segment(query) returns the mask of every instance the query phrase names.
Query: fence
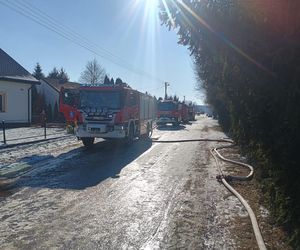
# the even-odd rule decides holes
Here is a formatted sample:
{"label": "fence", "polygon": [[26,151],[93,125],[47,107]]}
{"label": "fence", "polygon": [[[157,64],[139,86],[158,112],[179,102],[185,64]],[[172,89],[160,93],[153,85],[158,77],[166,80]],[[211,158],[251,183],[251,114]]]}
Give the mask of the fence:
{"label": "fence", "polygon": [[54,128],[48,128],[47,125],[46,120],[42,126],[40,127],[29,127],[23,128],[7,129],[7,127],[4,120],[3,122],[2,120],[2,141],[0,138],[0,143],[2,143],[6,145],[10,142],[12,142],[16,144],[21,143],[32,141],[33,142],[37,140],[45,140],[53,138],[55,136],[61,136],[66,135],[66,130],[61,128],[60,129]]}

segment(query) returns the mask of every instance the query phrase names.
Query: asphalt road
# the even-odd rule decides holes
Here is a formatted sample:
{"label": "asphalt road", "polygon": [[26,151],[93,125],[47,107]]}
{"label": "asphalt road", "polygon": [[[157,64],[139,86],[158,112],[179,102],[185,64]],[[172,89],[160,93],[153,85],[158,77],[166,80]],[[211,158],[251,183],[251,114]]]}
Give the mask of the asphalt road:
{"label": "asphalt road", "polygon": [[[60,148],[59,143],[54,147],[47,146],[49,156],[39,161],[26,161],[31,166],[12,182],[6,196],[0,199],[0,249],[235,249],[235,244],[230,235],[231,217],[243,210],[237,200],[228,194],[227,190],[215,180],[218,170],[208,150],[217,143],[211,142],[199,142],[163,144],[152,142],[158,140],[172,140],[206,138],[220,138],[226,136],[218,129],[216,120],[199,116],[197,121],[175,130],[171,127],[154,130],[153,140],[136,141],[133,145],[127,146],[107,141],[98,141],[92,150],[86,150],[75,140]],[[43,152],[32,150],[34,154]],[[27,150],[27,158],[31,151]],[[22,155],[19,151],[16,155]]]}

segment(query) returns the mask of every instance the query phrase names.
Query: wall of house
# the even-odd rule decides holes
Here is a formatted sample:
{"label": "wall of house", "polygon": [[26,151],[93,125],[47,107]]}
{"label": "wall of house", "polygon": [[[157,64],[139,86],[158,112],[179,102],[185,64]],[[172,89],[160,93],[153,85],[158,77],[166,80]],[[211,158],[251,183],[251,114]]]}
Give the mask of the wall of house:
{"label": "wall of house", "polygon": [[45,98],[45,102],[47,106],[48,105],[51,104],[52,110],[53,111],[55,103],[56,101],[58,106],[59,104],[59,95],[58,91],[57,91],[52,87],[48,84],[44,82],[46,81],[40,80],[41,84],[37,86],[37,90],[39,94],[43,94]]}
{"label": "wall of house", "polygon": [[[28,99],[28,90],[31,86],[31,84],[27,84],[12,82],[4,81],[0,81],[0,92],[5,94],[5,111],[0,113],[0,121],[4,120],[7,123],[27,123],[32,121],[28,121]],[[29,113],[29,116],[31,120],[31,113]],[[31,107],[30,110],[31,112]]]}

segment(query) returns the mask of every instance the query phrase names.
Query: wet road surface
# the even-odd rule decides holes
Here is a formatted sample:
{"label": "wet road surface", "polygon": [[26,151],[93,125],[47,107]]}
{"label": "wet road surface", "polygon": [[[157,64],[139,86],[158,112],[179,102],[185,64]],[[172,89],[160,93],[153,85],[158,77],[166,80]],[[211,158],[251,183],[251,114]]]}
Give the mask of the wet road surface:
{"label": "wet road surface", "polygon": [[[92,150],[86,150],[75,140],[62,148],[56,147],[53,153],[48,158],[27,163],[31,166],[28,172],[23,172],[10,186],[9,195],[0,199],[0,244],[3,249],[151,249],[231,249],[235,248],[229,232],[232,213],[243,213],[243,209],[237,200],[228,194],[227,190],[216,181],[217,169],[208,149],[217,144],[212,142],[201,142],[161,144],[150,141],[140,140],[129,146],[122,145],[107,141],[99,141]],[[218,138],[226,136],[217,129],[217,122],[210,118],[198,117],[197,121],[177,129],[169,128],[156,129],[152,137],[156,140],[172,140],[206,138]]]}

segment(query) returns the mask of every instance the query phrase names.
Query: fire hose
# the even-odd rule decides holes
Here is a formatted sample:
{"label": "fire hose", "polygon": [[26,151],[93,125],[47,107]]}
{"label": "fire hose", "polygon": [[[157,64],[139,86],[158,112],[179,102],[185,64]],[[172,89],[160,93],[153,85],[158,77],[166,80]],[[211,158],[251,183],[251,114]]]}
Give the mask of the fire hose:
{"label": "fire hose", "polygon": [[[253,211],[247,202],[227,181],[237,180],[241,181],[252,180],[254,171],[252,166],[248,164],[240,162],[226,158],[219,153],[218,150],[229,148],[234,146],[233,141],[229,139],[211,139],[201,138],[199,139],[175,140],[168,140],[166,141],[162,140],[158,140],[152,139],[152,143],[162,143],[195,142],[199,142],[203,141],[210,142],[224,142],[232,144],[230,145],[222,146],[210,149],[210,152],[215,160],[220,173],[217,177],[218,181],[222,182],[222,183],[230,192],[236,196],[248,212],[251,222],[253,230],[258,246],[260,250],[265,250],[267,249],[260,231],[258,223],[255,215]],[[222,172],[219,161],[218,159],[230,163],[248,168],[250,171],[247,176],[240,176],[224,175]]]}

